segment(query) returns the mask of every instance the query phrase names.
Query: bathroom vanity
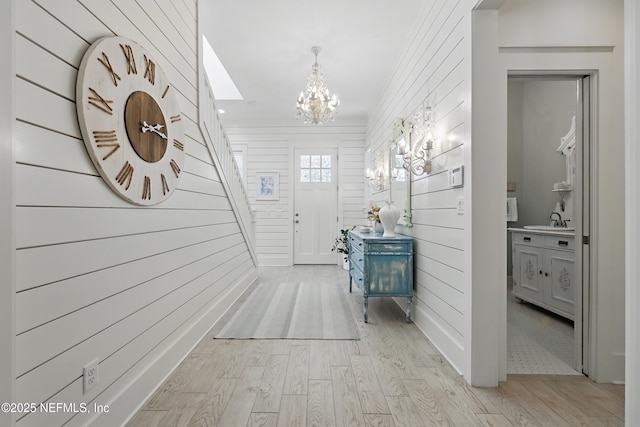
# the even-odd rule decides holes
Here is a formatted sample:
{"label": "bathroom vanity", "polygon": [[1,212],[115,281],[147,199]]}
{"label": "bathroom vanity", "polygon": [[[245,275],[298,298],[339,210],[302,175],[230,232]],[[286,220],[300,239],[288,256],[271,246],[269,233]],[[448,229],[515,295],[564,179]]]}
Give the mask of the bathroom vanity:
{"label": "bathroom vanity", "polygon": [[574,231],[558,231],[551,229],[508,228],[512,235],[513,283],[513,293],[517,298],[532,303],[574,321],[574,313],[576,286],[574,278],[575,242]]}
{"label": "bathroom vanity", "polygon": [[406,236],[385,237],[377,233],[364,233],[356,231],[349,231],[349,259],[350,263],[349,272],[349,289],[351,293],[353,280],[363,293],[364,322],[368,322],[368,297],[407,297],[406,323],[410,323],[413,286],[413,238]]}

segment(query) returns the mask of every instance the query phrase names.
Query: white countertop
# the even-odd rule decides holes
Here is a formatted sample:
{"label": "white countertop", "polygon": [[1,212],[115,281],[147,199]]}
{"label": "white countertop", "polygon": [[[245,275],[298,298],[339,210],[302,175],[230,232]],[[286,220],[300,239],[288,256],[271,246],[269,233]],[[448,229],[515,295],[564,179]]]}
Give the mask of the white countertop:
{"label": "white countertop", "polygon": [[551,235],[556,235],[569,236],[573,237],[575,234],[575,230],[564,230],[561,228],[550,230],[531,229],[523,228],[507,228],[508,231],[522,233],[532,234]]}

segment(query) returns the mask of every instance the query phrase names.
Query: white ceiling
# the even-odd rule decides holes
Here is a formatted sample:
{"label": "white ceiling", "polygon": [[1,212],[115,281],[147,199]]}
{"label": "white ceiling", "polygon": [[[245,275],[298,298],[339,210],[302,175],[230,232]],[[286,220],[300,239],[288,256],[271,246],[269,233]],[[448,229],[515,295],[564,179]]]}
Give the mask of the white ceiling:
{"label": "white ceiling", "polygon": [[410,31],[425,2],[420,0],[204,0],[199,3],[205,35],[243,96],[243,101],[217,101],[217,107],[226,110],[223,121],[228,124],[263,120],[278,122],[295,120],[295,100],[304,87],[314,61],[311,47],[315,45],[322,47],[317,60],[326,77],[329,90],[337,95],[341,102],[335,122],[364,122],[374,107],[398,60],[400,48],[406,41]]}

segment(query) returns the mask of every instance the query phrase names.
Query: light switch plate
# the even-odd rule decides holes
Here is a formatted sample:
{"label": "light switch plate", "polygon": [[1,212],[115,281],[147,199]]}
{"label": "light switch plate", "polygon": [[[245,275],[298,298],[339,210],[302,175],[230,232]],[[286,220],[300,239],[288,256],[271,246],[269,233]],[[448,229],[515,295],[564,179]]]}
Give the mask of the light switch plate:
{"label": "light switch plate", "polygon": [[463,165],[460,165],[460,166],[452,168],[449,171],[449,186],[452,187],[461,187],[464,185],[463,174]]}
{"label": "light switch plate", "polygon": [[463,215],[464,213],[464,201],[463,197],[458,197],[457,200],[457,209],[456,211],[458,215]]}

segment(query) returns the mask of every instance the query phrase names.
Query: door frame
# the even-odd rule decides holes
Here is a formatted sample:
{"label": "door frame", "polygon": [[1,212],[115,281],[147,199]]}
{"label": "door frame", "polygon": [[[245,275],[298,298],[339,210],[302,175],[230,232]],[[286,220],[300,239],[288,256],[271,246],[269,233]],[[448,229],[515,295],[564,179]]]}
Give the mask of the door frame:
{"label": "door frame", "polygon": [[591,312],[592,291],[590,287],[593,261],[589,243],[584,244],[584,236],[588,241],[592,234],[590,218],[594,208],[592,202],[594,198],[591,193],[593,178],[591,153],[595,153],[593,136],[597,133],[592,129],[596,122],[595,115],[597,110],[595,102],[597,91],[597,74],[582,71],[562,70],[542,70],[532,71],[507,69],[507,80],[512,77],[541,81],[575,80],[580,86],[580,90],[578,94],[576,116],[576,180],[573,191],[575,196],[574,213],[575,236],[576,242],[574,254],[575,260],[575,281],[581,285],[576,290],[574,305],[574,349],[573,368],[589,376],[589,362],[592,350],[591,345],[591,337],[592,325],[590,320]]}
{"label": "door frame", "polygon": [[[612,263],[603,263],[603,259],[629,260],[628,230],[620,226],[625,217],[616,208],[617,203],[624,203],[628,219],[630,210],[627,197],[630,173],[622,170],[622,165],[631,161],[628,151],[631,141],[625,132],[629,117],[622,102],[626,95],[627,107],[632,106],[637,86],[625,87],[624,83],[637,80],[635,73],[622,73],[624,55],[638,52],[637,46],[625,44],[614,38],[599,38],[595,45],[543,44],[537,37],[514,40],[510,30],[500,32],[500,9],[505,0],[480,0],[473,3],[468,34],[470,38],[468,49],[471,59],[467,74],[471,87],[465,119],[470,125],[466,136],[471,147],[465,157],[465,170],[468,164],[472,183],[465,189],[466,205],[474,218],[467,218],[465,225],[469,227],[466,285],[470,293],[469,301],[470,315],[467,324],[468,337],[464,343],[471,355],[465,359],[465,379],[474,385],[495,386],[506,379],[506,327],[506,312],[502,300],[506,287],[496,285],[503,280],[506,267],[499,260],[495,269],[487,269],[487,265],[503,257],[506,250],[506,232],[502,218],[505,179],[500,163],[506,160],[502,152],[506,147],[506,69],[571,71],[597,77],[599,90],[592,101],[597,107],[592,122],[592,184],[591,216],[592,243],[591,266],[591,335],[589,376],[597,382],[621,382],[630,378],[629,352],[625,355],[624,341],[638,329],[629,315],[615,308],[637,295],[629,292],[630,284],[625,282],[625,269],[635,275],[635,269],[615,268]],[[624,10],[625,40],[635,41],[635,20],[629,28],[625,25],[639,16],[635,5],[630,11]],[[598,171],[615,171],[613,188],[603,188],[608,179]],[[495,248],[480,248],[482,241],[501,237]],[[611,280],[615,292],[609,292],[604,284]],[[620,4],[612,5],[612,11],[621,12]],[[487,312],[486,307],[493,305],[497,310]],[[626,130],[633,135],[634,126],[628,126]],[[487,253],[477,254],[473,249],[479,248]],[[613,141],[609,147],[600,138]],[[553,13],[554,8],[547,8],[545,13]],[[597,194],[601,186],[606,193]],[[626,140],[626,146],[617,142]]]}
{"label": "door frame", "polygon": [[[300,141],[289,144],[289,176],[288,191],[291,196],[290,205],[290,240],[289,247],[290,247],[288,264],[292,266],[295,265],[293,248],[295,247],[295,181],[296,160],[295,155],[297,149],[315,149],[320,147],[335,150],[337,154],[336,164],[337,184],[337,215],[338,219],[337,226],[337,231],[344,227],[343,174],[339,172],[344,169],[343,161],[344,157],[342,144],[337,141],[327,141],[328,138],[321,135],[316,137],[312,137],[307,141]],[[336,255],[336,265],[342,265],[338,263],[339,257]]]}
{"label": "door frame", "polygon": [[576,130],[578,143],[576,147],[576,186],[574,193],[576,197],[574,215],[576,247],[574,254],[575,258],[575,278],[581,292],[576,292],[575,298],[574,341],[574,369],[589,376],[589,362],[594,352],[592,335],[595,328],[592,322],[592,292],[591,285],[595,263],[593,258],[595,255],[588,243],[584,244],[584,238],[590,240],[593,234],[591,218],[595,212],[595,196],[592,191],[596,188],[592,183],[596,182],[593,168],[592,153],[595,153],[595,140],[597,133],[594,128],[597,122],[597,73],[578,70],[525,70],[507,69],[507,80],[511,77],[520,77],[541,80],[574,79],[579,82],[581,89],[578,94],[576,117],[580,116],[580,121],[576,120]]}

